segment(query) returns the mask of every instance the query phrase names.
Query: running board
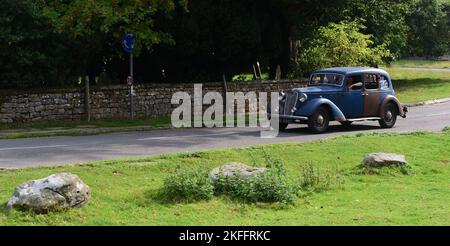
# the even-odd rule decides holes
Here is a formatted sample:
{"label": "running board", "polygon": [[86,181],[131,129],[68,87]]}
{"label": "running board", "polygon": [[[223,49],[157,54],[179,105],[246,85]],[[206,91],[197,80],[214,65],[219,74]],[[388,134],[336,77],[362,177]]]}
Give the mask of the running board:
{"label": "running board", "polygon": [[281,119],[299,120],[308,120],[308,117],[304,116],[301,116],[287,115],[271,114],[271,116],[280,118]]}
{"label": "running board", "polygon": [[378,117],[368,117],[366,118],[358,118],[348,119],[346,120],[352,122],[356,121],[360,121],[373,120],[379,120],[382,118]]}

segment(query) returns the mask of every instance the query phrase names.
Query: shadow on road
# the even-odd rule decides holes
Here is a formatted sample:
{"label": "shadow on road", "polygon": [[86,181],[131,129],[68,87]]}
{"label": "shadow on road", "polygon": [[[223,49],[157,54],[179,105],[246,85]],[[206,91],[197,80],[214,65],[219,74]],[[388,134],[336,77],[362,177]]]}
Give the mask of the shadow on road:
{"label": "shadow on road", "polygon": [[[372,125],[359,125],[355,124],[353,125],[348,126],[338,125],[331,125],[326,133],[345,132],[363,131],[367,130],[371,130],[382,129],[378,126]],[[299,127],[289,128],[281,132],[282,134],[284,133],[291,134],[295,134],[299,135],[300,134],[305,135],[314,134],[309,130],[307,126],[299,125]]]}

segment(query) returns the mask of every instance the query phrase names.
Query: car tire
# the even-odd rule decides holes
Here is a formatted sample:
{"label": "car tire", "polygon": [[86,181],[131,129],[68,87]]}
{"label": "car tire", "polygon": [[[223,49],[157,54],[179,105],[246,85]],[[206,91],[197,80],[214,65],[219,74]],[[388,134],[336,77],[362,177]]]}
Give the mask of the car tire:
{"label": "car tire", "polygon": [[353,122],[351,121],[342,121],[339,123],[346,127],[350,126]]}
{"label": "car tire", "polygon": [[398,110],[396,106],[392,103],[389,103],[385,105],[383,112],[382,119],[379,120],[379,123],[382,128],[391,128],[395,125],[398,113]]}
{"label": "car tire", "polygon": [[324,107],[320,107],[309,117],[308,122],[309,129],[314,133],[323,133],[327,131],[329,126],[330,116],[329,110],[328,109]]}
{"label": "car tire", "polygon": [[289,124],[287,123],[279,122],[279,131],[283,131],[287,129],[285,128],[287,128]]}

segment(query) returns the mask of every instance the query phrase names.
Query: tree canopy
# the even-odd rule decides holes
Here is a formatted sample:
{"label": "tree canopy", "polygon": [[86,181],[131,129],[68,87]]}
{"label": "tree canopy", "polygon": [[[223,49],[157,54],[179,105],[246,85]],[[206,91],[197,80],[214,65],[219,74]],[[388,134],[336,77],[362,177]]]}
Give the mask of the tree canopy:
{"label": "tree canopy", "polygon": [[303,76],[318,68],[331,67],[360,66],[376,66],[382,62],[384,58],[391,56],[390,51],[383,45],[374,46],[373,35],[370,35],[361,33],[366,27],[356,22],[341,22],[339,23],[331,23],[326,26],[321,26],[308,42],[304,44],[305,48],[300,49],[295,60],[293,69],[295,77]]}
{"label": "tree canopy", "polygon": [[82,76],[89,75],[95,83],[124,83],[128,68],[126,55],[121,48],[121,38],[127,31],[136,34],[136,76],[140,83],[155,82],[220,80],[224,74],[228,80],[236,74],[251,72],[254,64],[258,62],[263,70],[273,78],[277,67],[281,67],[283,77],[301,75],[317,66],[334,65],[340,55],[341,65],[352,65],[356,61],[343,59],[344,53],[327,50],[326,56],[314,56],[325,44],[325,37],[342,45],[334,48],[353,56],[363,51],[365,58],[358,58],[358,63],[369,64],[387,62],[404,57],[412,56],[437,57],[450,51],[450,0],[372,0],[362,1],[340,0],[332,1],[320,0],[137,0],[4,0],[0,8],[0,87],[19,87],[66,86],[75,85]]}

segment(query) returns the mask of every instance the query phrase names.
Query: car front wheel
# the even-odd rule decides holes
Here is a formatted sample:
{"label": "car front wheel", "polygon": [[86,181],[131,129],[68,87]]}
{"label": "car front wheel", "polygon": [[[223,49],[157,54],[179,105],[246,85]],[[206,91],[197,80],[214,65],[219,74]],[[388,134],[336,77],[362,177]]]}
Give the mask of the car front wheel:
{"label": "car front wheel", "polygon": [[308,125],[310,130],[315,133],[323,133],[327,131],[329,124],[330,118],[330,114],[328,110],[324,107],[320,107],[310,118],[309,116]]}
{"label": "car front wheel", "polygon": [[382,117],[383,118],[379,120],[379,123],[382,128],[391,128],[395,125],[398,113],[397,107],[393,104],[392,103],[388,103],[384,108],[384,112]]}

